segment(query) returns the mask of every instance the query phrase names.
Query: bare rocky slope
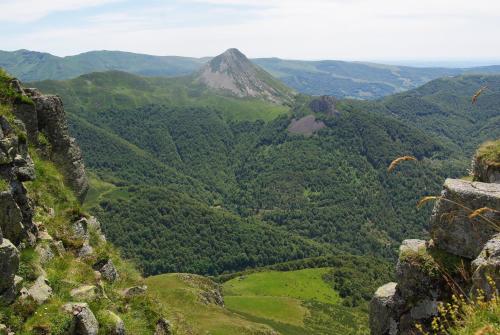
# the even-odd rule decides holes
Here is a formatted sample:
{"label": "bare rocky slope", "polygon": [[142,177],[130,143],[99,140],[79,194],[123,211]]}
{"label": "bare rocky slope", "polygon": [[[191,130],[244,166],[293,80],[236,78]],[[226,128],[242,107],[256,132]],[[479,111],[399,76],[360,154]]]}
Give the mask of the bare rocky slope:
{"label": "bare rocky slope", "polygon": [[197,81],[202,83],[215,90],[225,92],[243,98],[261,98],[276,103],[285,103],[290,102],[294,94],[290,89],[259,67],[255,65],[242,53],[236,49],[230,49],[222,54],[214,58],[201,69],[197,76]]}

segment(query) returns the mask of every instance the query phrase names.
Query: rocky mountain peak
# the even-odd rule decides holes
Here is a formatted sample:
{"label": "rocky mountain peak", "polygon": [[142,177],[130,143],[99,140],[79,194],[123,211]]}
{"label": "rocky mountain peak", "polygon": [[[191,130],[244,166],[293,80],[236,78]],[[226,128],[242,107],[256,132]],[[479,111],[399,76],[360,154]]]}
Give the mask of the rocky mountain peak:
{"label": "rocky mountain peak", "polygon": [[222,54],[214,58],[202,68],[197,77],[198,81],[215,90],[224,92],[242,98],[261,98],[276,103],[284,103],[288,101],[292,98],[293,94],[292,90],[288,88],[280,82],[275,79],[268,73],[259,67],[255,65],[241,52],[238,49],[232,48],[226,51]]}

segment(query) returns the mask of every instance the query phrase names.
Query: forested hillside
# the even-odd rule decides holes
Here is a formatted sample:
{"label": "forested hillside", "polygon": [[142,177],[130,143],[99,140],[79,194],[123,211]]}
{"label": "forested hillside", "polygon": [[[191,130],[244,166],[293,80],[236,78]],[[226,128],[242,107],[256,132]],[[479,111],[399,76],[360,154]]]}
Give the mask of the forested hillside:
{"label": "forested hillside", "polygon": [[[500,96],[500,76],[469,75],[452,78],[444,78],[433,81],[414,90],[388,97],[376,102],[349,101],[351,108],[375,112],[391,116],[410,124],[428,133],[440,138],[447,147],[465,151],[466,156],[471,156],[476,148],[485,141],[500,137],[500,107],[498,103]],[[481,88],[485,88],[476,103],[472,104],[471,97]]]}
{"label": "forested hillside", "polygon": [[[96,177],[87,206],[101,218],[107,235],[150,274],[172,271],[186,271],[213,274],[322,255],[330,255],[342,252],[394,257],[396,244],[405,236],[425,236],[427,210],[417,211],[415,203],[423,195],[436,193],[445,177],[465,175],[467,162],[459,149],[447,147],[440,140],[390,117],[367,111],[348,102],[328,102],[324,110],[324,100],[301,96],[291,109],[253,99],[238,99],[214,94],[186,79],[147,79],[117,72],[86,75],[66,82],[47,81],[34,84],[49,92],[60,94],[68,104],[72,129],[82,147],[87,165]],[[322,127],[310,137],[288,131],[293,118],[299,121],[306,115]],[[396,157],[409,154],[418,157],[418,163],[404,165],[391,174],[386,171],[387,165]]]}

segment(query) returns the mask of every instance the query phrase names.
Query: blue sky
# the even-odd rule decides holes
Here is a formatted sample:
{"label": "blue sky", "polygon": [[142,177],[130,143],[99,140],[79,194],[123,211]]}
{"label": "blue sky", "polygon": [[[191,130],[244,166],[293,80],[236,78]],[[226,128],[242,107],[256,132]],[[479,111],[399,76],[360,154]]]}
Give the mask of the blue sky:
{"label": "blue sky", "polygon": [[494,0],[473,1],[466,0],[229,0],[57,0],[0,0],[0,50],[27,49],[48,52],[62,56],[93,50],[121,50],[159,55],[206,56],[215,55],[231,47],[237,47],[251,57],[274,57],[301,59],[325,59],[405,61],[448,60],[475,61],[500,60],[500,44],[497,39],[500,28],[500,1]]}

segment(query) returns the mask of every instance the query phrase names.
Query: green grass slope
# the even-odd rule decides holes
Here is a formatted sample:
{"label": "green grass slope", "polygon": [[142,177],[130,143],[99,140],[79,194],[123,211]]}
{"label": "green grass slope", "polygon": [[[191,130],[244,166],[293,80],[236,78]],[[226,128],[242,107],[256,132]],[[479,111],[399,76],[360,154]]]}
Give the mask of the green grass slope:
{"label": "green grass slope", "polygon": [[200,335],[204,334],[225,335],[241,334],[244,335],[272,335],[272,329],[267,325],[249,320],[221,306],[212,303],[208,303],[204,298],[204,294],[210,293],[210,290],[214,288],[215,284],[210,280],[204,277],[194,275],[182,274],[167,274],[147,278],[146,283],[150,289],[149,294],[152,298],[157,300],[164,308],[166,314],[176,325],[176,335]]}
{"label": "green grass slope", "polygon": [[342,305],[342,300],[338,294],[325,279],[332,270],[328,268],[318,268],[284,272],[268,271],[239,276],[223,284],[226,308],[252,320],[258,320],[272,327],[284,335],[305,334],[368,334],[366,312],[362,307],[353,308]]}

